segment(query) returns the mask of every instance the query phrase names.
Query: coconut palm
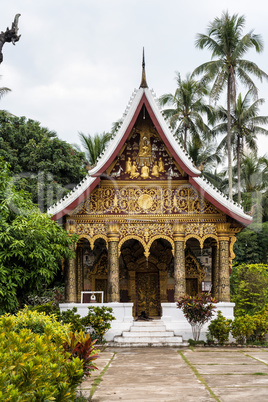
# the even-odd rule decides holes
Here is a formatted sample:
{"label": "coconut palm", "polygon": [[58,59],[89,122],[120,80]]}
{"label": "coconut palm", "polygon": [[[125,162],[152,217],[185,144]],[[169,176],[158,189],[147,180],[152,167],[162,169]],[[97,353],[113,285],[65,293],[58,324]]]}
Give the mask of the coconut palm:
{"label": "coconut palm", "polygon": [[211,140],[205,140],[200,143],[199,141],[193,139],[187,142],[187,150],[188,154],[192,159],[195,166],[202,172],[202,176],[209,180],[212,184],[220,189],[222,188],[222,180],[219,173],[218,174],[216,170],[217,166],[222,160],[221,156],[220,151],[217,150],[217,144]]}
{"label": "coconut palm", "polygon": [[201,49],[208,48],[212,53],[212,60],[201,65],[194,70],[193,75],[205,74],[203,78],[204,82],[214,81],[210,95],[211,99],[218,100],[221,93],[227,87],[227,136],[228,158],[229,196],[232,200],[232,162],[231,139],[231,106],[234,102],[236,98],[236,79],[238,78],[244,85],[252,90],[257,96],[257,88],[249,74],[252,74],[261,80],[268,77],[268,75],[263,71],[253,62],[243,59],[243,57],[250,48],[254,48],[258,52],[263,51],[263,43],[261,37],[255,34],[251,31],[243,36],[243,29],[245,25],[245,17],[236,15],[230,16],[227,12],[223,12],[221,18],[216,18],[209,24],[207,34],[197,34],[196,47]]}
{"label": "coconut palm", "polygon": [[212,108],[204,102],[203,97],[208,94],[208,88],[204,83],[196,81],[188,74],[185,80],[182,80],[180,75],[178,72],[176,78],[177,84],[177,88],[174,95],[170,93],[162,95],[159,100],[159,101],[162,106],[171,105],[172,107],[163,111],[163,113],[169,120],[171,126],[175,131],[178,137],[182,139],[184,149],[188,148],[187,147],[188,134],[190,134],[192,139],[194,139],[200,142],[202,137],[208,136],[210,132],[209,128],[203,120],[202,115],[205,111],[210,118],[212,114]]}
{"label": "coconut palm", "polygon": [[110,140],[112,136],[110,133],[102,132],[104,133],[100,134],[97,133],[93,136],[89,135],[91,134],[86,135],[80,132],[79,133],[79,137],[83,147],[86,155],[87,161],[90,167],[94,166],[96,163],[97,159],[105,149],[106,145]]}
{"label": "coconut palm", "polygon": [[[1,87],[0,90],[0,100],[6,93],[7,95],[7,92],[11,91],[9,88],[5,87]],[[1,75],[0,77],[1,79]]]}
{"label": "coconut palm", "polygon": [[[243,99],[240,92],[234,107],[231,112],[231,143],[233,147],[236,159],[237,165],[238,202],[241,203],[241,175],[240,171],[241,165],[241,159],[244,153],[245,147],[257,154],[257,134],[261,134],[268,135],[268,130],[261,126],[268,123],[268,116],[259,116],[259,107],[266,101],[262,98],[258,99],[251,104],[251,91],[248,91]],[[224,121],[213,129],[215,133],[227,133],[227,110],[220,107],[219,114]],[[227,136],[225,136],[217,148],[219,149],[227,148]]]}

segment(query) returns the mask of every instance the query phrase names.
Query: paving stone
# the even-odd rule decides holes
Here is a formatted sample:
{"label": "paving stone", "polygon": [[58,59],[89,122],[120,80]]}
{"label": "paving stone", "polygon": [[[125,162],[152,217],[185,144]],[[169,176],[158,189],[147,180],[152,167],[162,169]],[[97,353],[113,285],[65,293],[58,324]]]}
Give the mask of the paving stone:
{"label": "paving stone", "polygon": [[268,366],[263,365],[259,364],[251,364],[251,361],[249,361],[248,364],[240,364],[242,365],[234,364],[221,364],[205,365],[207,364],[199,365],[195,365],[200,374],[215,374],[215,372],[218,374],[253,374],[257,372],[262,372],[267,374],[267,379],[268,377]]}

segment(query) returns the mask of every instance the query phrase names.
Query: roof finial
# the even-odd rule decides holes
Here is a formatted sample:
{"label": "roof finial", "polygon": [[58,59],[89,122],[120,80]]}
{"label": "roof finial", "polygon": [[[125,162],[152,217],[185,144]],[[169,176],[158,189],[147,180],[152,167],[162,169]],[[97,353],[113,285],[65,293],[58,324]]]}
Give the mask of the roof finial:
{"label": "roof finial", "polygon": [[146,82],[145,66],[144,48],[143,46],[143,53],[142,68],[142,77],[141,81],[140,88],[148,88],[147,81]]}

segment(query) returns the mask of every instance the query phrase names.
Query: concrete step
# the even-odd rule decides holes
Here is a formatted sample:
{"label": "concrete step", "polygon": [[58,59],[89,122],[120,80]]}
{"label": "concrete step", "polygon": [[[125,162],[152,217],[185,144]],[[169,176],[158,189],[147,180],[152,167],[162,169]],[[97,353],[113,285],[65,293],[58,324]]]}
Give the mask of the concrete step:
{"label": "concrete step", "polygon": [[122,333],[122,337],[138,338],[143,337],[172,337],[174,336],[174,332],[172,331],[148,331],[148,328],[147,331],[125,331]]}
{"label": "concrete step", "polygon": [[142,321],[134,321],[132,325],[132,326],[139,327],[146,327],[144,326],[152,327],[160,325],[164,325],[162,321],[160,320],[145,321],[141,320]]}
{"label": "concrete step", "polygon": [[183,341],[182,336],[177,336],[159,337],[149,336],[139,337],[119,336],[114,338],[114,344],[118,343],[120,344],[124,343],[129,344],[181,344]]}
{"label": "concrete step", "polygon": [[158,325],[156,326],[150,326],[152,327],[147,326],[141,327],[143,326],[132,326],[130,329],[131,332],[144,332],[142,331],[149,332],[147,331],[153,332],[166,331],[166,327],[163,325]]}

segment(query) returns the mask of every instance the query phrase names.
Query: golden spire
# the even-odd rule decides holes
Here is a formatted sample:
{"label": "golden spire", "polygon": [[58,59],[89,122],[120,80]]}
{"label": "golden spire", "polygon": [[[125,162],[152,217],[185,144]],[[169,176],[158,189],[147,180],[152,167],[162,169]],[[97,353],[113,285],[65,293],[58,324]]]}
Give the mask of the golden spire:
{"label": "golden spire", "polygon": [[143,54],[142,69],[142,77],[141,81],[140,88],[148,88],[147,81],[146,82],[145,66],[144,47],[143,50]]}

